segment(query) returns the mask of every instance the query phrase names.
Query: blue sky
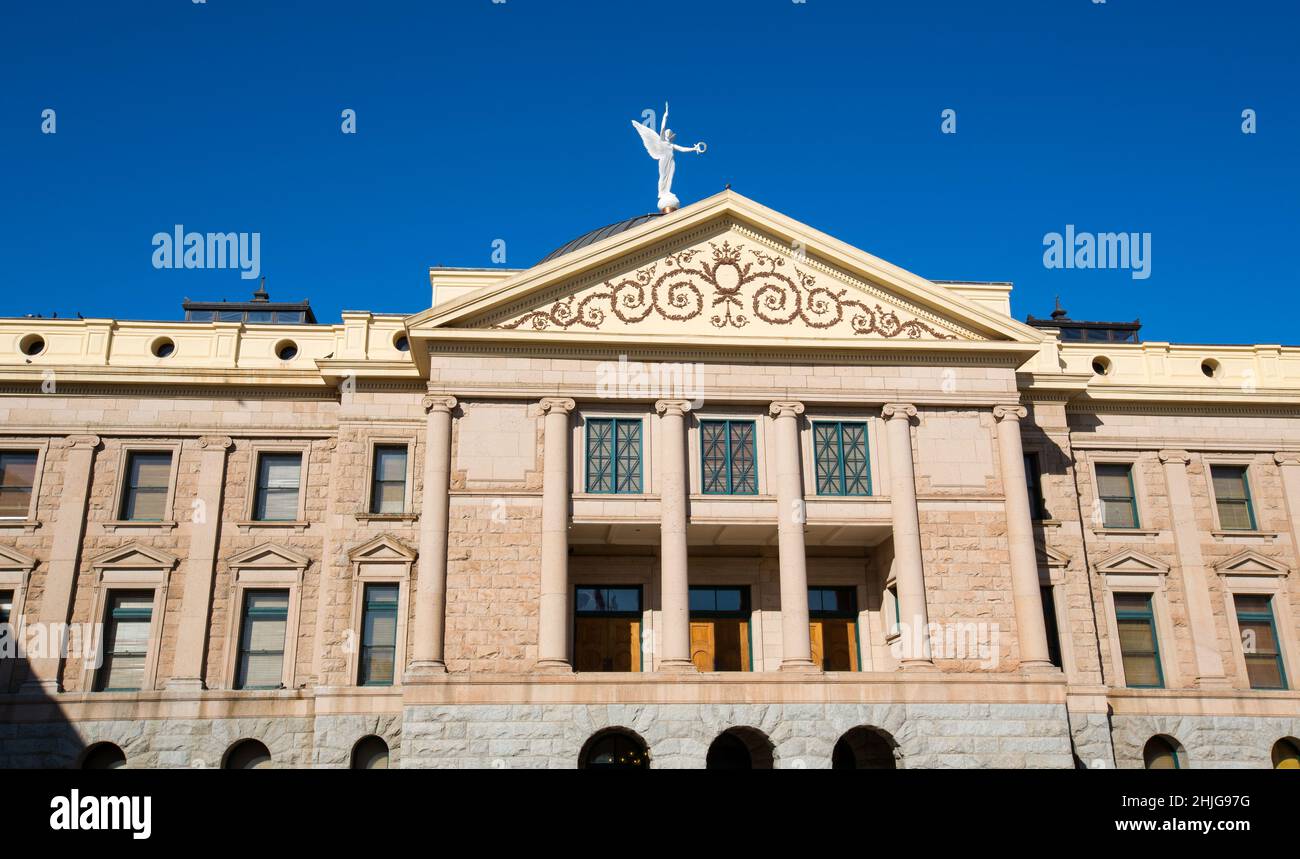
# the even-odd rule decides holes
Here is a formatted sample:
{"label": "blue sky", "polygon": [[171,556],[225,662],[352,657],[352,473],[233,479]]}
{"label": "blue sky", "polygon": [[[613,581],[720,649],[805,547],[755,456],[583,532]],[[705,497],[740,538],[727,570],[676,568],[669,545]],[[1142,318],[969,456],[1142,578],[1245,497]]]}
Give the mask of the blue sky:
{"label": "blue sky", "polygon": [[[232,270],[155,270],[151,236],[174,228],[261,233],[261,268],[275,299],[310,299],[323,322],[348,309],[415,313],[428,305],[428,265],[492,266],[492,241],[504,239],[509,267],[525,267],[578,233],[655,207],[655,168],[628,123],[668,99],[680,142],[708,141],[707,155],[680,155],[674,189],[685,205],[732,185],[738,192],[928,278],[1014,281],[1014,314],[1047,315],[1058,292],[1073,318],[1142,319],[1147,340],[1295,343],[1295,240],[1300,196],[1297,13],[1292,2],[1153,0],[868,1],[662,0],[658,3],[456,0],[422,2],[220,1],[43,2],[7,4],[0,50],[0,152],[4,168],[0,245],[5,267],[0,315],[48,314],[177,319],[181,298],[243,298],[254,286]],[[1049,270],[1043,266],[1044,236],[1071,224],[1079,231],[1151,233],[1151,277],[1137,281],[1125,270]],[[344,108],[357,111],[357,134],[339,131]],[[957,134],[939,132],[944,109],[956,110]],[[1243,135],[1241,112],[1257,111],[1258,133]],[[57,133],[41,134],[41,112],[55,109]]]}

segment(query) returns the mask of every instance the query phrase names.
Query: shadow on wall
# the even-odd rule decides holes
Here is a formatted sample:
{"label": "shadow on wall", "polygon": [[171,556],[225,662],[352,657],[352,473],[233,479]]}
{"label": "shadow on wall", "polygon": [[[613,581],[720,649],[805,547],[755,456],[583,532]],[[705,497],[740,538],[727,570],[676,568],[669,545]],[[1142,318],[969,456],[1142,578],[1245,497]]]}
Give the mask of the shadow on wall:
{"label": "shadow on wall", "polygon": [[[10,769],[91,768],[109,768],[122,765],[125,759],[122,750],[111,744],[98,744],[88,747],[83,738],[68,719],[58,701],[35,683],[25,683],[34,676],[26,656],[7,646],[0,660],[0,768]],[[9,643],[18,637],[9,632]]]}

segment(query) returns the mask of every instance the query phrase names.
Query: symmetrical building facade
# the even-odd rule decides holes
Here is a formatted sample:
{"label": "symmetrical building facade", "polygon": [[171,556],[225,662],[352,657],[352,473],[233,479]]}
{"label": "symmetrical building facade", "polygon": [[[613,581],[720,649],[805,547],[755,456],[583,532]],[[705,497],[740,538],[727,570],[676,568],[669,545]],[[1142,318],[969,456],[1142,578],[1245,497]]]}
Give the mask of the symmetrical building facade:
{"label": "symmetrical building facade", "polygon": [[0,320],[0,620],[9,624],[0,674],[0,764],[9,766],[794,767],[1265,767],[1297,764],[1300,709],[1300,348],[1140,343],[1126,327],[1012,319],[1009,283],[930,282],[728,191],[667,215],[637,218],[578,239],[527,270],[432,269],[432,307],[411,317],[348,312],[337,326],[252,313],[194,304],[183,323],[31,318]]}

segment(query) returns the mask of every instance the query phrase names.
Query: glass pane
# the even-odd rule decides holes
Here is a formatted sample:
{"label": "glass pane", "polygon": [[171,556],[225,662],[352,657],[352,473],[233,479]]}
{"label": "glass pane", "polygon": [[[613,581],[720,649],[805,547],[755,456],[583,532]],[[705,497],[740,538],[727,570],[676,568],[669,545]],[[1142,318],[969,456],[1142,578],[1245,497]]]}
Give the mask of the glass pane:
{"label": "glass pane", "polygon": [[1116,593],[1114,596],[1114,604],[1117,611],[1133,611],[1150,612],[1150,595],[1141,593]]}
{"label": "glass pane", "polygon": [[363,647],[360,682],[364,685],[391,685],[394,679],[395,667],[395,647]]}
{"label": "glass pane", "polygon": [[1117,623],[1121,648],[1124,653],[1135,653],[1148,654],[1154,652],[1154,639],[1152,625],[1148,620],[1140,620],[1120,619]]}
{"label": "glass pane", "polygon": [[1243,500],[1247,499],[1246,468],[1235,466],[1213,466],[1211,470],[1214,493],[1217,499],[1232,499]]}
{"label": "glass pane", "polygon": [[1267,614],[1271,615],[1271,601],[1268,595],[1252,595],[1236,594],[1233,598],[1236,609],[1239,615],[1245,613]]}
{"label": "glass pane", "polygon": [[144,488],[128,489],[122,514],[124,519],[130,521],[162,521],[165,511],[168,490],[164,487],[160,489]]}
{"label": "glass pane", "polygon": [[617,443],[617,492],[636,493],[641,492],[641,423],[637,421],[618,421],[616,425]]}
{"label": "glass pane", "polygon": [[606,593],[607,608],[611,611],[627,612],[640,611],[640,590],[635,588],[607,588]]}
{"label": "glass pane", "polygon": [[1104,498],[1132,498],[1132,491],[1130,478],[1131,466],[1124,464],[1099,464],[1096,468],[1098,483],[1098,495]]}
{"label": "glass pane", "polygon": [[4,591],[0,593],[0,624],[9,623],[11,615],[13,600],[13,591]]}
{"label": "glass pane", "polygon": [[280,686],[283,680],[282,668],[283,664],[283,655],[280,651],[270,653],[244,653],[241,662],[241,673],[242,681],[239,685],[244,688],[274,688]]}
{"label": "glass pane", "polygon": [[116,691],[139,690],[143,687],[145,658],[144,654],[124,654],[106,653],[101,671],[101,689]]}
{"label": "glass pane", "polygon": [[810,588],[808,600],[809,604],[809,611],[814,612],[821,611],[823,607],[823,590],[818,588]]}
{"label": "glass pane", "polygon": [[1220,497],[1217,500],[1217,505],[1221,527],[1226,530],[1250,530],[1252,526],[1250,511],[1246,501],[1231,500]]}
{"label": "glass pane", "polygon": [[1248,678],[1251,688],[1258,689],[1283,689],[1284,685],[1280,669],[1280,660],[1275,656],[1269,656],[1258,654],[1253,655],[1249,654],[1246,657],[1246,663]]}
{"label": "glass pane", "polygon": [[1135,528],[1137,524],[1132,503],[1126,500],[1103,500],[1104,524],[1105,528]]}
{"label": "glass pane", "polygon": [[9,518],[25,518],[29,515],[32,489],[28,487],[0,487],[0,517]]}
{"label": "glass pane", "polygon": [[1239,620],[1239,625],[1242,635],[1244,649],[1248,656],[1253,653],[1273,657],[1277,655],[1279,650],[1272,621],[1268,620]]}
{"label": "glass pane", "polygon": [[716,607],[716,611],[733,612],[741,611],[742,606],[742,595],[739,589],[728,588],[715,590]]}
{"label": "glass pane", "polygon": [[689,610],[693,612],[703,612],[714,611],[716,607],[716,600],[715,591],[710,588],[689,588]]}
{"label": "glass pane", "polygon": [[245,627],[245,648],[251,651],[278,651],[283,649],[285,641],[286,627],[286,621],[282,619],[251,617]]}
{"label": "glass pane", "polygon": [[400,482],[382,483],[375,485],[375,502],[373,512],[394,515],[403,513],[405,509],[405,481]]}
{"label": "glass pane", "polygon": [[286,591],[249,591],[246,595],[246,606],[249,611],[264,612],[271,612],[280,611],[287,615],[289,596]]}
{"label": "glass pane", "polygon": [[813,435],[817,488],[818,494],[829,495],[842,494],[842,474],[840,466],[839,441],[836,424],[818,423],[813,426]]}
{"label": "glass pane", "polygon": [[587,423],[587,492],[613,492],[612,457],[612,445],[613,421],[608,419],[591,419]]}
{"label": "glass pane", "polygon": [[731,422],[730,427],[730,448],[732,479],[732,492],[736,494],[755,494],[757,490],[757,477],[755,465],[754,434],[754,424],[750,422]]}
{"label": "glass pane", "polygon": [[157,488],[166,488],[169,484],[171,468],[171,453],[132,453],[130,457],[129,474],[130,486],[138,488],[152,487]]}
{"label": "glass pane", "polygon": [[726,426],[725,422],[707,421],[701,423],[702,469],[702,488],[704,493],[713,494],[724,494],[728,492],[727,475],[727,447]]}
{"label": "glass pane", "polygon": [[294,521],[298,514],[298,491],[301,473],[301,454],[269,454],[261,454],[259,465],[258,491],[255,519],[271,521]]}
{"label": "glass pane", "polygon": [[1123,665],[1126,681],[1129,686],[1156,687],[1161,685],[1158,669],[1154,655],[1132,655],[1124,654],[1123,659]]}
{"label": "glass pane", "polygon": [[405,482],[407,467],[407,447],[385,446],[376,448],[375,457],[375,479],[381,481]]}
{"label": "glass pane", "polygon": [[19,451],[21,452],[0,452],[0,487],[9,488],[15,488],[20,487],[30,489],[34,482],[37,454],[33,452]]}
{"label": "glass pane", "polygon": [[284,454],[274,453],[266,453],[261,455],[260,468],[260,485],[267,488],[295,489],[299,486],[301,470],[301,454],[297,453]]}
{"label": "glass pane", "polygon": [[842,441],[844,464],[845,495],[870,495],[869,465],[866,428],[865,424],[847,424],[842,424]]}

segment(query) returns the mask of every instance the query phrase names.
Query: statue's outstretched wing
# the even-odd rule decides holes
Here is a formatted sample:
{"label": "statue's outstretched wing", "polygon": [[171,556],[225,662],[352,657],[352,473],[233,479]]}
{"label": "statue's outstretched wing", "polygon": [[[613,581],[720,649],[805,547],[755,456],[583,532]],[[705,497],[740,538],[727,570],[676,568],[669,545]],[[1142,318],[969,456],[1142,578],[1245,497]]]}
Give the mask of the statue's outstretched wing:
{"label": "statue's outstretched wing", "polygon": [[664,143],[658,134],[650,127],[635,120],[631,120],[632,124],[639,134],[646,149],[650,156],[657,160],[663,156],[663,151]]}

